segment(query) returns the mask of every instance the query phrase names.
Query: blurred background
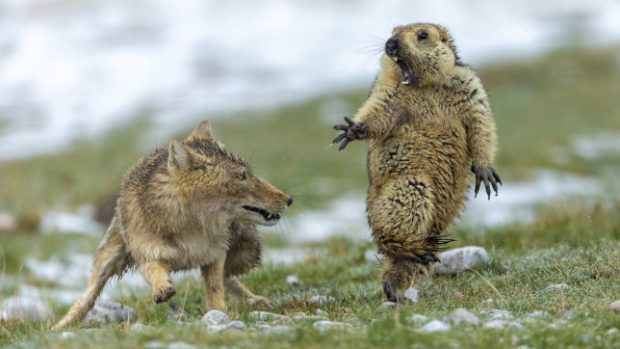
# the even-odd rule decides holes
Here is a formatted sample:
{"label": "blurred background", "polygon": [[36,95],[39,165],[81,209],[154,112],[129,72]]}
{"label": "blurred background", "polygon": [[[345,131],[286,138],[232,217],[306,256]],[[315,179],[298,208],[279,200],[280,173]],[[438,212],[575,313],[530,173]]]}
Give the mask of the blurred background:
{"label": "blurred background", "polygon": [[[0,315],[5,321],[26,315],[11,309],[17,303],[30,308],[28,315],[45,319],[74,300],[87,279],[90,258],[105,229],[122,175],[141,155],[175,137],[184,137],[200,119],[211,119],[218,139],[251,162],[257,173],[296,198],[285,222],[264,232],[266,264],[294,265],[310,257],[328,253],[336,240],[360,250],[370,259],[374,258],[365,217],[365,144],[356,142],[340,153],[331,144],[331,125],[352,114],[364,100],[376,74],[383,46],[394,26],[414,22],[438,22],[451,30],[462,59],[480,73],[496,114],[500,146],[496,167],[506,182],[496,198],[469,200],[461,220],[450,232],[464,243],[477,243],[509,253],[527,245],[529,239],[544,247],[564,240],[574,224],[588,224],[597,211],[606,217],[618,216],[618,175],[620,156],[620,2],[612,0],[576,1],[478,1],[344,0],[270,1],[2,0],[0,6]],[[117,285],[146,291],[142,277],[131,274]],[[533,238],[529,231],[541,232],[540,224],[561,224],[560,230]],[[114,298],[120,288],[107,288],[104,297]],[[576,242],[586,238],[580,231],[573,236]]]}

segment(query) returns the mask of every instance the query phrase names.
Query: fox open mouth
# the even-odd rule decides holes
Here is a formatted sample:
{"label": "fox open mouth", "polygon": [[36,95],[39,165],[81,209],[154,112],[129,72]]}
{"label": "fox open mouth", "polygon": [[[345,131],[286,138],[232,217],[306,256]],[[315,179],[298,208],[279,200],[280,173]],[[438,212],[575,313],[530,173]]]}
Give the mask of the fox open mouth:
{"label": "fox open mouth", "polygon": [[258,207],[246,205],[241,206],[246,210],[258,213],[267,221],[276,221],[280,219],[282,217],[278,214],[273,214],[264,209]]}

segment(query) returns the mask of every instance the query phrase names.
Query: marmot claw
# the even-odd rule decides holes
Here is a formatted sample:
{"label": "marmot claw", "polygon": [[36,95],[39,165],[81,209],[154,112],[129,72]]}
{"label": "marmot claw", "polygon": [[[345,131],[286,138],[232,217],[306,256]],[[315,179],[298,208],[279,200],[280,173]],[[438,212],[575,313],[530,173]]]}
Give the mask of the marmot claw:
{"label": "marmot claw", "polygon": [[343,131],[343,133],[335,137],[332,142],[335,143],[340,143],[339,151],[343,150],[347,146],[349,142],[358,139],[362,139],[366,138],[367,134],[367,126],[362,123],[357,123],[353,121],[348,117],[344,117],[344,119],[347,124],[342,124],[334,125],[333,128],[338,131]]}
{"label": "marmot claw", "polygon": [[472,166],[472,171],[475,175],[476,180],[474,192],[476,198],[480,188],[481,182],[484,182],[485,186],[485,190],[488,196],[489,201],[490,200],[491,190],[492,185],[496,197],[498,194],[498,182],[501,186],[503,184],[501,179],[499,175],[493,167],[489,166],[488,167]]}

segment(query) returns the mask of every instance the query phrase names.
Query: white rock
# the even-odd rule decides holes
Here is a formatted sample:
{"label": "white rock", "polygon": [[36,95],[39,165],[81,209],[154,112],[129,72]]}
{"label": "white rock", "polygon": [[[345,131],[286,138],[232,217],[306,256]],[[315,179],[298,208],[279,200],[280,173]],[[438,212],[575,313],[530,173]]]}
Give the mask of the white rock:
{"label": "white rock", "polygon": [[269,334],[281,334],[289,332],[291,329],[291,327],[278,325],[279,326],[271,326],[266,324],[262,324],[257,326],[258,329],[263,332]]}
{"label": "white rock", "polygon": [[319,316],[324,316],[322,317],[328,318],[329,316],[329,314],[325,311],[320,309],[316,309],[315,314]]}
{"label": "white rock", "polygon": [[612,302],[610,305],[610,309],[615,312],[620,312],[620,300],[619,300]]}
{"label": "white rock", "polygon": [[226,329],[231,329],[240,331],[244,331],[246,330],[246,326],[244,322],[237,320],[229,322],[226,326]]}
{"label": "white rock", "polygon": [[321,331],[332,330],[349,330],[353,328],[351,324],[343,322],[330,321],[326,320],[321,320],[323,321],[318,321],[314,323],[313,322],[313,327]]}
{"label": "white rock", "polygon": [[545,290],[561,290],[568,289],[569,287],[569,285],[565,283],[560,283],[558,284],[551,284],[546,287]]}
{"label": "white rock", "polygon": [[100,302],[95,305],[87,314],[84,320],[87,323],[104,323],[102,324],[117,322],[132,322],[137,320],[137,313],[133,309],[116,302]]}
{"label": "white rock", "polygon": [[167,349],[192,349],[196,348],[195,346],[185,342],[180,341],[176,341],[168,344]]}
{"label": "white rock", "polygon": [[462,323],[474,325],[478,325],[480,321],[474,314],[463,308],[458,308],[448,315],[444,320],[457,325]]}
{"label": "white rock", "polygon": [[419,324],[424,323],[428,321],[428,317],[425,316],[420,314],[412,314],[408,319],[408,321],[413,323],[415,324]]}
{"label": "white rock", "polygon": [[290,285],[294,286],[298,286],[300,283],[300,281],[297,275],[291,274],[286,277],[286,282]]}
{"label": "white rock", "polygon": [[16,295],[7,298],[0,302],[0,320],[6,320],[4,321],[30,319],[43,320],[49,318],[51,315],[51,311],[46,301],[43,300],[38,289],[30,286],[21,286]]}
{"label": "white rock", "polygon": [[541,318],[546,317],[548,316],[547,312],[539,310],[538,310],[531,312],[526,315],[527,318],[533,318],[533,319],[537,318]]}
{"label": "white rock", "polygon": [[475,246],[468,246],[466,247],[458,248],[446,251],[439,255],[440,262],[436,263],[435,268],[435,272],[438,274],[456,274],[473,268],[481,264],[488,263],[490,259],[488,254],[484,248]]}
{"label": "white rock", "polygon": [[497,309],[492,309],[490,310],[489,310],[481,312],[487,315],[488,315],[489,319],[492,320],[499,320],[501,319],[508,320],[513,318],[513,313],[507,310]]}
{"label": "white rock", "polygon": [[525,327],[521,324],[519,322],[513,321],[508,324],[508,328],[516,330],[525,330]]}
{"label": "white rock", "polygon": [[450,325],[442,321],[436,320],[432,320],[419,329],[421,330],[421,331],[426,333],[443,332],[450,330]]}
{"label": "white rock", "polygon": [[557,319],[547,326],[552,329],[558,329],[562,328],[568,324],[568,321],[567,321],[563,319]]}
{"label": "white rock", "polygon": [[145,329],[147,327],[141,323],[136,323],[132,325],[131,328],[132,331],[141,331]]}
{"label": "white rock", "polygon": [[263,311],[254,311],[250,312],[250,318],[254,320],[255,321],[266,321],[282,323],[289,323],[293,320],[288,316],[274,313]]}
{"label": "white rock", "polygon": [[405,291],[403,295],[404,297],[413,303],[417,303],[419,300],[419,292],[416,288],[412,287],[411,287],[406,290]]}
{"label": "white rock", "polygon": [[74,337],[75,337],[76,334],[74,332],[68,331],[64,331],[59,334],[59,338],[64,339],[68,339]]}
{"label": "white rock", "polygon": [[319,315],[307,314],[303,312],[299,312],[292,316],[293,320],[301,321],[306,320],[314,320],[312,321],[324,320],[328,318],[325,316]]}
{"label": "white rock", "polygon": [[503,320],[490,320],[483,325],[483,328],[488,329],[501,329],[505,328],[508,324],[508,322]]}
{"label": "white rock", "polygon": [[226,324],[231,321],[230,320],[229,316],[223,312],[222,311],[213,309],[214,310],[209,310],[203,317],[201,321],[206,324],[209,325],[222,325]]}
{"label": "white rock", "polygon": [[220,324],[218,325],[207,325],[207,331],[211,333],[218,333],[224,331],[227,327],[228,326],[224,324]]}
{"label": "white rock", "polygon": [[335,298],[331,296],[320,295],[317,295],[313,296],[308,299],[308,303],[313,304],[319,305],[323,305],[331,303],[335,301]]}
{"label": "white rock", "polygon": [[382,309],[389,309],[397,307],[397,303],[389,301],[386,301],[382,303],[380,307]]}
{"label": "white rock", "polygon": [[155,349],[164,348],[166,347],[164,343],[160,341],[149,341],[151,342],[147,342],[145,346],[146,349]]}
{"label": "white rock", "polygon": [[17,223],[15,218],[11,213],[5,212],[0,212],[0,233],[7,233],[14,232],[17,228]]}

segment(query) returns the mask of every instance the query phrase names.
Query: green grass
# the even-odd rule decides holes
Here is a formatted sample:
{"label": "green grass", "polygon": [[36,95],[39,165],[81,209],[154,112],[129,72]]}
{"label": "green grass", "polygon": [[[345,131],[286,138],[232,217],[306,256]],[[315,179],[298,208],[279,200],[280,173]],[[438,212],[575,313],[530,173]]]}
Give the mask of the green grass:
{"label": "green grass", "polygon": [[[618,188],[610,185],[594,205],[574,201],[557,206],[542,205],[533,222],[488,229],[483,233],[461,227],[450,232],[459,240],[450,247],[470,244],[484,246],[494,258],[489,266],[453,277],[439,277],[419,285],[421,302],[394,310],[381,310],[382,295],[377,264],[366,261],[363,253],[374,246],[370,242],[335,239],[309,246],[318,250],[317,255],[293,266],[265,265],[242,278],[250,288],[274,301],[274,312],[292,315],[300,311],[312,313],[318,307],[305,302],[309,296],[317,294],[335,296],[336,302],[321,307],[332,319],[355,323],[355,331],[322,333],[314,329],[311,321],[294,322],[292,331],[282,335],[268,335],[257,332],[211,334],[199,325],[181,326],[167,321],[167,306],[153,304],[148,293],[124,294],[117,300],[134,308],[147,328],[139,333],[122,324],[72,330],[78,336],[64,340],[48,330],[50,322],[0,322],[0,347],[11,344],[20,347],[76,348],[89,347],[142,347],[151,341],[183,341],[201,347],[285,348],[360,347],[473,347],[506,348],[526,345],[532,348],[583,347],[619,348],[620,315],[607,310],[610,303],[620,297],[620,204],[612,197]],[[529,61],[487,68],[480,72],[494,108],[499,131],[500,147],[497,166],[507,183],[526,177],[533,170],[544,168],[614,179],[620,167],[617,154],[595,159],[581,159],[570,148],[575,137],[620,132],[620,72],[617,61],[620,49],[566,49]],[[0,209],[19,213],[21,232],[0,236],[0,270],[37,285],[22,264],[28,256],[44,259],[77,251],[93,253],[99,238],[74,235],[38,235],[26,232],[35,228],[38,213],[49,208],[73,208],[83,203],[93,203],[115,191],[125,170],[144,152],[149,141],[148,116],[94,141],[85,141],[59,154],[3,163],[0,167]],[[296,197],[291,216],[310,208],[324,207],[329,201],[349,192],[363,192],[366,186],[365,145],[353,143],[342,153],[329,144],[335,133],[325,113],[336,100],[344,113],[353,114],[367,93],[352,90],[273,110],[248,112],[238,117],[214,120],[215,135],[232,150],[249,159],[257,173]],[[522,323],[527,330],[486,330],[478,326],[459,328],[443,334],[424,334],[405,319],[415,312],[438,320],[459,306],[477,313],[493,308],[509,309],[519,318],[534,310],[547,310],[549,317]],[[187,278],[177,285],[176,299],[195,320],[205,312],[202,283]],[[230,317],[250,323],[248,306],[228,298]],[[289,242],[281,235],[266,235],[266,244],[274,248],[285,248]],[[545,291],[547,284],[569,283],[570,289],[555,292]],[[285,277],[296,273],[303,283],[297,288],[286,283]],[[0,285],[0,298],[14,293],[14,286]],[[568,322],[556,330],[547,326],[560,318]],[[67,309],[55,306],[54,314],[57,319]],[[575,318],[563,318],[566,310],[575,311]],[[465,294],[461,300],[453,296],[455,290]]]}

